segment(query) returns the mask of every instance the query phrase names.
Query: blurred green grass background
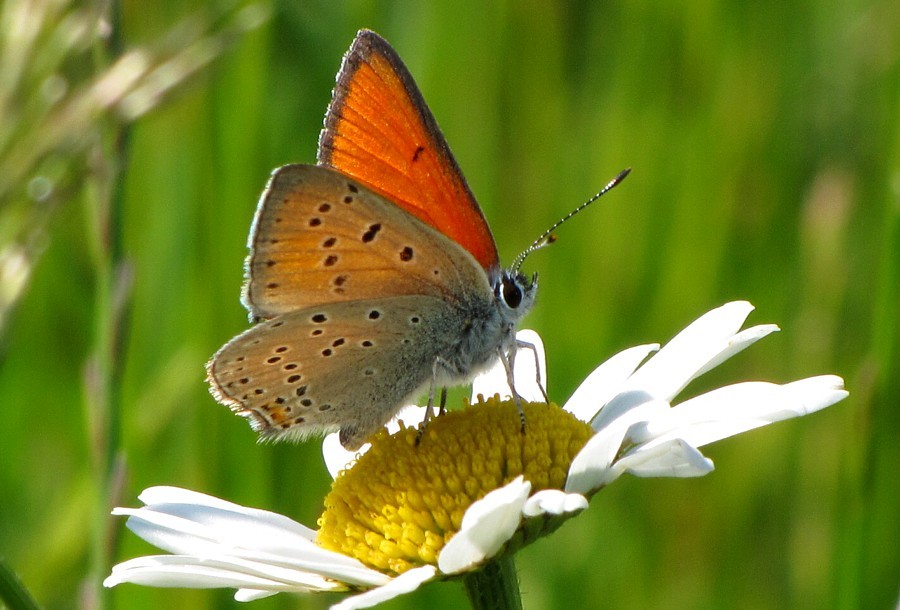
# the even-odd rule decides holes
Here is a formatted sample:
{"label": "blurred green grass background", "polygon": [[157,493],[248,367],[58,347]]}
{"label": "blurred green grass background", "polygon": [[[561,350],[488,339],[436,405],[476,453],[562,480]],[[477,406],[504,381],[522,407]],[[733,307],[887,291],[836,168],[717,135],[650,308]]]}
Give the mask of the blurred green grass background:
{"label": "blurred green grass background", "polygon": [[[98,117],[100,149],[121,166],[122,179],[101,192],[103,163],[72,149],[68,191],[39,223],[27,215],[0,215],[0,238],[31,230],[30,278],[0,334],[0,553],[46,607],[236,608],[229,591],[159,590],[126,585],[105,592],[97,587],[112,563],[152,551],[106,513],[112,504],[135,506],[140,489],[157,484],[178,485],[282,513],[313,526],[329,484],[317,443],[258,446],[249,427],[208,396],[202,365],[219,346],[248,325],[238,300],[246,237],[256,202],[271,169],[288,162],[314,162],[317,137],[341,56],[360,27],[374,28],[394,45],[416,78],[486,214],[505,261],[627,165],[635,171],[621,187],[560,231],[558,244],[528,259],[527,270],[541,273],[539,303],[527,321],[547,342],[551,397],[561,403],[594,366],[623,347],[667,339],[700,314],[731,299],[746,299],[758,306],[749,323],[777,322],[784,330],[699,379],[683,395],[750,378],[782,382],[827,372],[844,375],[851,398],[823,412],[749,433],[706,448],[718,470],[698,480],[622,480],[596,496],[588,512],[517,556],[525,608],[893,608],[900,592],[900,367],[898,363],[900,179],[900,16],[893,1],[815,3],[465,2],[318,1],[267,4],[269,20],[218,50],[219,58],[178,85],[160,104],[120,133],[108,117]],[[185,18],[215,29],[223,8],[205,2],[123,2],[113,48],[179,44]],[[388,608],[457,608],[467,603],[458,583],[439,583],[384,605]],[[325,608],[340,596],[279,596],[252,604],[257,608]]]}

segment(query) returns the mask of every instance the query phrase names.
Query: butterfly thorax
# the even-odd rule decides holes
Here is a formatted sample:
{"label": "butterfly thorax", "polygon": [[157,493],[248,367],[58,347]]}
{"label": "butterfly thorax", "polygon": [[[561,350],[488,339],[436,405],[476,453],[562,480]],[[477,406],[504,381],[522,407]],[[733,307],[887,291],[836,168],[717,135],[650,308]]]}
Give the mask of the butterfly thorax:
{"label": "butterfly thorax", "polygon": [[492,299],[483,299],[481,293],[459,303],[461,316],[453,318],[465,320],[462,333],[445,335],[458,336],[458,340],[450,344],[438,354],[435,366],[435,382],[439,385],[455,385],[467,382],[474,376],[490,367],[501,353],[508,354],[515,349],[515,335],[518,323],[532,308],[537,287],[536,275],[530,280],[521,274],[504,270],[491,273]]}

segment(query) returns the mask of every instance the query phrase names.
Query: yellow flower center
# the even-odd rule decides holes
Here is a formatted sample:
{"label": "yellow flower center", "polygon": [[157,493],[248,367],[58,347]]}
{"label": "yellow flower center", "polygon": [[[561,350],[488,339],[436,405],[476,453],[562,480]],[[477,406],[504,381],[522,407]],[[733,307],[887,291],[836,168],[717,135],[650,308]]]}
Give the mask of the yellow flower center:
{"label": "yellow flower center", "polygon": [[525,403],[526,428],[523,434],[515,402],[493,399],[451,412],[430,421],[417,447],[417,428],[404,428],[394,435],[381,432],[373,438],[371,449],[338,476],[325,500],[325,509],[318,521],[317,543],[322,547],[351,556],[376,569],[399,574],[413,567],[425,564],[436,565],[438,556],[445,543],[459,530],[463,515],[472,503],[521,475],[532,484],[532,493],[544,489],[562,489],[572,460],[592,435],[590,426],[553,404]]}

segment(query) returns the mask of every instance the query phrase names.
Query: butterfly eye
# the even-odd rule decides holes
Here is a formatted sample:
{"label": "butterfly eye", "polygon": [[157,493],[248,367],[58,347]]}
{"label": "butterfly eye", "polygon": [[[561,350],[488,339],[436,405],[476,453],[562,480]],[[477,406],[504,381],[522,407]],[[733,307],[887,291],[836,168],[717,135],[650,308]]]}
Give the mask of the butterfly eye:
{"label": "butterfly eye", "polygon": [[502,297],[507,306],[513,309],[518,308],[522,301],[523,295],[522,290],[515,278],[505,276],[502,280]]}

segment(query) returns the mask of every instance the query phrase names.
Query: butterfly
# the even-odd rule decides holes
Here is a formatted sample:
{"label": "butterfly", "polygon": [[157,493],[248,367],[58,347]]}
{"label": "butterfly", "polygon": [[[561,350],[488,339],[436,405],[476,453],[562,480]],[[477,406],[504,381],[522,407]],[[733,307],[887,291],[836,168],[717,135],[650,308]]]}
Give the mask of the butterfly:
{"label": "butterfly", "polygon": [[509,372],[516,350],[516,325],[533,306],[538,276],[526,277],[517,271],[525,252],[510,269],[503,268],[489,227],[417,85],[395,50],[375,32],[361,29],[343,59],[318,144],[317,165],[287,165],[274,171],[260,200],[251,229],[242,301],[256,325],[229,341],[207,364],[208,381],[215,398],[249,421],[264,439],[299,439],[338,428],[341,445],[355,451],[402,407],[427,390],[465,383],[501,358]]}

